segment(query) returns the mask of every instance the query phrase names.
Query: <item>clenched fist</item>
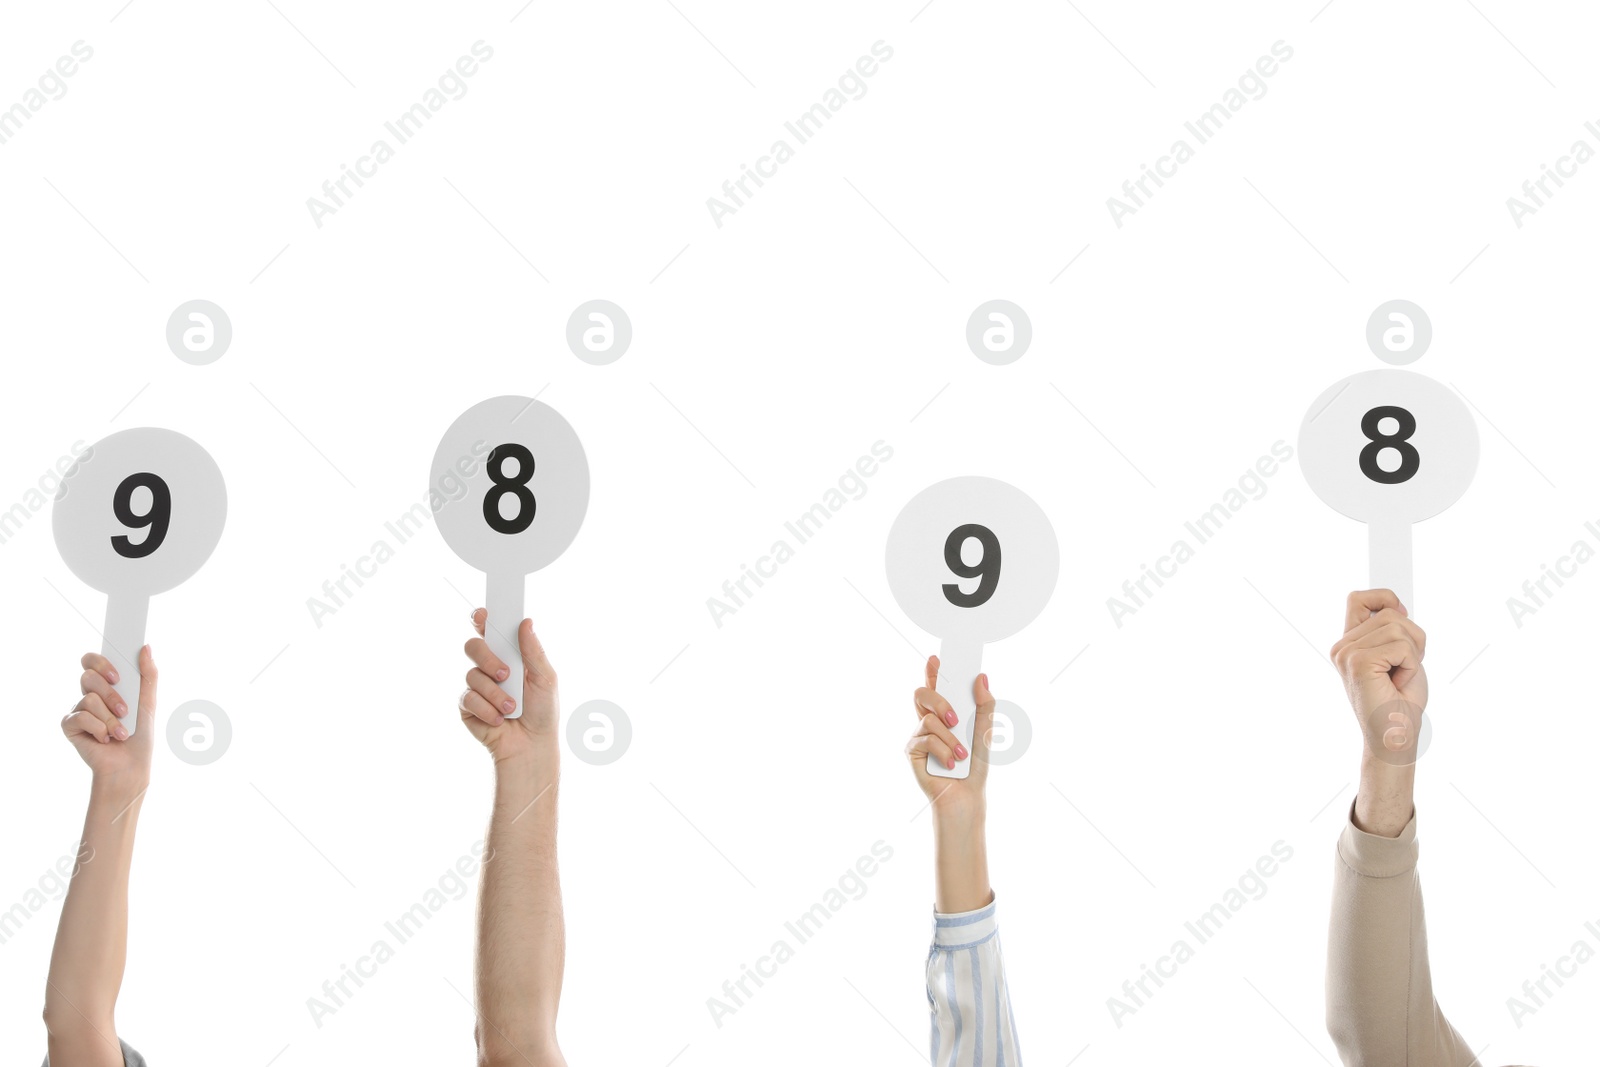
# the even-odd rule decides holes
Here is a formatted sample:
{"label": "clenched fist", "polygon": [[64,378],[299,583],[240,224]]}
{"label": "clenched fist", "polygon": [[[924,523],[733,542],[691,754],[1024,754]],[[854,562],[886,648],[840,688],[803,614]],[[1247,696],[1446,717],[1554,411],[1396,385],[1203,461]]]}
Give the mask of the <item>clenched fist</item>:
{"label": "clenched fist", "polygon": [[1344,634],[1330,652],[1345,685],[1346,692],[1362,728],[1368,755],[1391,765],[1407,765],[1414,762],[1423,712],[1428,700],[1428,683],[1422,664],[1426,647],[1426,636],[1391,590],[1381,589],[1351,593],[1348,598]]}

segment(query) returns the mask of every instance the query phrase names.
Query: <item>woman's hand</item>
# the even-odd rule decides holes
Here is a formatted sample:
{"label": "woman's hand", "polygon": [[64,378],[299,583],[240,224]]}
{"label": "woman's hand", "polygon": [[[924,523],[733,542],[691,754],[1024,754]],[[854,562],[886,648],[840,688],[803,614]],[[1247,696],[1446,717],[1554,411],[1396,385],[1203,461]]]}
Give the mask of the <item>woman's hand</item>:
{"label": "woman's hand", "polygon": [[[949,702],[936,691],[939,660],[934,655],[927,660],[925,685],[914,692],[914,707],[919,719],[918,727],[905,748],[919,785],[937,812],[981,815],[988,767],[988,748],[993,726],[995,699],[989,691],[986,673],[978,676],[973,685],[973,694],[977,704],[972,743],[977,753],[968,752],[952,731],[958,720]],[[963,779],[944,778],[928,774],[925,760],[930,757],[952,770],[958,762],[971,760],[969,777]]]}
{"label": "woman's hand", "polygon": [[459,701],[460,716],[469,730],[489,751],[497,764],[553,750],[559,716],[557,677],[533,631],[531,620],[523,619],[516,635],[526,670],[522,671],[522,715],[515,719],[505,719],[505,713],[514,707],[506,690],[517,683],[513,669],[496,657],[483,637],[487,614],[483,607],[472,612],[473,625],[479,636],[467,641],[464,651],[474,665],[466,674],[467,687]]}
{"label": "woman's hand", "polygon": [[97,786],[111,786],[134,796],[148,787],[155,729],[157,671],[148,644],[137,654],[140,682],[135,732],[130,736],[122,721],[131,713],[113,687],[119,673],[103,655],[86,652],[81,661],[84,671],[80,678],[81,698],[62,722],[63,732],[92,771]]}
{"label": "woman's hand", "polygon": [[[935,855],[935,910],[940,913],[960,913],[984,907],[994,898],[989,882],[986,851],[986,808],[984,795],[995,704],[985,673],[972,684],[976,707],[973,735],[974,753],[968,753],[950,730],[959,721],[949,702],[936,692],[939,660],[930,656],[926,666],[925,686],[916,690],[913,701],[920,724],[905,748],[920,787],[929,799],[934,827]],[[954,779],[930,775],[925,767],[929,757],[952,769],[961,760],[972,760],[967,779]]]}

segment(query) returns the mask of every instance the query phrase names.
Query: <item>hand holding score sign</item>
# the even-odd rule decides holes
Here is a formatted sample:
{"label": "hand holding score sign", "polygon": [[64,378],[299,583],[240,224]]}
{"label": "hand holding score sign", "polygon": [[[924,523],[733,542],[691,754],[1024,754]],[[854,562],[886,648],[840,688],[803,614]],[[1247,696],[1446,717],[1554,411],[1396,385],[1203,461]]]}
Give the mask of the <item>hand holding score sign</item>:
{"label": "hand holding score sign", "polygon": [[[574,429],[556,410],[534,399],[503,395],[474,405],[455,420],[446,432],[435,454],[430,477],[434,487],[458,478],[466,483],[463,494],[446,502],[437,513],[437,526],[451,549],[464,561],[487,575],[485,639],[499,660],[516,670],[524,664],[516,635],[524,617],[525,576],[548,565],[562,554],[575,538],[586,513],[590,484],[586,456]],[[522,712],[521,673],[504,688],[517,707],[506,718],[518,718]]]}
{"label": "hand holding score sign", "polygon": [[[887,548],[888,581],[897,603],[916,625],[941,637],[937,685],[958,718],[953,731],[963,747],[972,752],[976,699],[973,687],[981,668],[983,645],[1009,637],[1033,621],[1048,603],[1059,573],[1059,545],[1047,516],[1032,499],[1008,484],[986,477],[968,476],[944,480],[922,491],[905,506],[891,527]],[[966,778],[970,771],[970,761],[960,760],[951,769],[929,756],[927,773],[941,777]]]}
{"label": "hand holding score sign", "polygon": [[[226,491],[221,472],[209,454],[189,437],[167,429],[141,428],[117,432],[92,445],[65,474],[52,511],[53,534],[64,562],[84,583],[108,595],[102,655],[119,678],[113,689],[129,710],[139,707],[139,653],[144,644],[150,597],[183,583],[205,563],[220,540],[226,514]],[[121,723],[131,735],[137,729],[137,716],[130,714]]]}

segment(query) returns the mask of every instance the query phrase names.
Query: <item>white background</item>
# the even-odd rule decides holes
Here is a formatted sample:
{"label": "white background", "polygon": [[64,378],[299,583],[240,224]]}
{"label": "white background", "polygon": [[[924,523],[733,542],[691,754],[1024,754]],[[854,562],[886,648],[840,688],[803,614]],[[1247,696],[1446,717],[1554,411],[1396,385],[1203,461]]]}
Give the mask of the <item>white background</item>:
{"label": "white background", "polygon": [[[134,425],[170,426],[205,444],[229,480],[229,524],[210,564],[151,610],[164,716],[188,698],[217,701],[235,724],[232,750],[204,768],[159,749],[138,840],[120,1031],[156,1065],[470,1061],[473,898],[452,901],[320,1029],[305,1005],[478,840],[488,812],[490,765],[456,720],[469,612],[481,582],[427,529],[319,629],[305,606],[422,494],[434,445],[456,414],[489,394],[540,391],[583,435],[593,472],[593,505],[572,550],[529,582],[529,609],[561,673],[564,710],[604,697],[629,711],[635,743],[615,765],[565,764],[560,845],[569,943],[560,1040],[572,1064],[906,1063],[926,1057],[930,824],[901,753],[928,636],[898,615],[883,576],[883,538],[902,503],[930,482],[964,472],[1004,478],[1040,501],[1063,539],[1062,582],[1039,621],[985,656],[995,692],[1032,715],[1033,749],[991,778],[991,852],[1011,987],[1030,1064],[1332,1063],[1321,994],[1333,843],[1354,787],[1359,735],[1328,660],[1347,590],[1365,584],[1365,531],[1313,498],[1292,461],[1142,610],[1117,629],[1104,604],[1297,425],[1324,387],[1377,364],[1363,337],[1373,307],[1404,296],[1432,314],[1434,347],[1413,369],[1457,387],[1479,412],[1483,463],[1466,499],[1416,531],[1416,618],[1428,629],[1434,741],[1420,768],[1419,811],[1435,978],[1445,1008],[1488,1063],[1571,1064],[1594,1048],[1598,962],[1517,1030],[1504,1002],[1600,919],[1594,837],[1593,564],[1518,630],[1505,603],[1600,518],[1592,477],[1594,235],[1600,164],[1590,164],[1519,230],[1504,202],[1599,119],[1593,13],[1582,6],[1470,2],[1186,5],[674,2],[307,5],[112,2],[6,9],[0,34],[0,105],[10,106],[80,38],[95,56],[0,152],[6,361],[0,506],[15,504],[71,444]],[[0,907],[11,907],[76,840],[89,777],[58,731],[104,604],[58,561],[45,508],[0,548],[8,722],[0,785]],[[880,839],[895,850],[868,888],[719,1030],[705,1004]],[[881,438],[895,456],[745,608],[716,629],[704,604]],[[1143,1010],[1116,1028],[1105,1003],[1281,839],[1295,857]],[[881,39],[895,50],[867,87],[719,230],[704,204]],[[1254,99],[1120,230],[1104,205],[1280,39],[1295,52]],[[481,38],[495,57],[320,230],[304,205]],[[0,1045],[7,1063],[43,1057],[39,1011],[58,901],[0,947]],[[567,315],[595,296],[626,307],[636,335],[624,359],[594,368],[566,350]],[[233,348],[206,368],[177,361],[163,337],[173,307],[201,296],[232,315]],[[1006,368],[980,363],[963,340],[968,314],[995,296],[1028,309],[1034,346]]]}

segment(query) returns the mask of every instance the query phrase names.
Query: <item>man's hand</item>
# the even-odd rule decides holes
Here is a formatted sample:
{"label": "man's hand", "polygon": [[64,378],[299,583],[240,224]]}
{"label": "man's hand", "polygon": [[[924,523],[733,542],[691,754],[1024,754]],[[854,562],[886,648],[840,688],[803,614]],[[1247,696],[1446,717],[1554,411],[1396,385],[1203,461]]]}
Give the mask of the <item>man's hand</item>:
{"label": "man's hand", "polygon": [[130,712],[113,687],[119,673],[104,656],[87,652],[80,661],[84,670],[80,678],[81,699],[61,722],[63,731],[93,773],[96,787],[116,790],[131,798],[148,787],[153,747],[158,674],[148,644],[138,652],[140,683],[135,733],[130,737],[122,721]]}
{"label": "man's hand", "polygon": [[1330,652],[1345,684],[1348,697],[1362,727],[1370,755],[1391,763],[1402,763],[1405,751],[1415,748],[1428,695],[1428,684],[1422,665],[1427,637],[1391,591],[1382,589],[1351,593],[1348,599],[1344,634]]}
{"label": "man's hand", "polygon": [[467,688],[462,694],[458,705],[463,722],[476,738],[487,747],[497,764],[547,751],[555,739],[559,715],[557,676],[533,630],[531,620],[523,619],[518,630],[518,642],[525,669],[522,673],[522,716],[507,720],[504,713],[514,708],[504,686],[515,684],[513,669],[496,657],[483,637],[487,611],[479,607],[472,615],[473,625],[479,636],[466,642],[465,652],[475,665],[466,675]]}
{"label": "man's hand", "polygon": [[1427,637],[1390,589],[1354,592],[1348,596],[1344,634],[1331,651],[1363,733],[1364,745],[1360,785],[1355,808],[1355,825],[1366,832],[1392,837],[1399,835],[1413,814],[1412,790],[1422,716],[1428,700],[1428,684],[1422,664]]}
{"label": "man's hand", "polygon": [[[565,935],[557,859],[557,808],[559,789],[559,712],[556,675],[528,619],[521,622],[517,636],[523,671],[499,661],[483,638],[486,611],[478,608],[471,617],[479,636],[467,642],[465,652],[475,665],[466,676],[468,687],[460,699],[461,718],[470,731],[493,755],[495,770],[495,798],[485,842],[487,851],[480,888],[476,956],[477,1025],[475,1030],[479,1067],[565,1067],[555,1032],[564,968]],[[504,718],[512,706],[506,690],[521,681],[523,714],[517,719]]]}

